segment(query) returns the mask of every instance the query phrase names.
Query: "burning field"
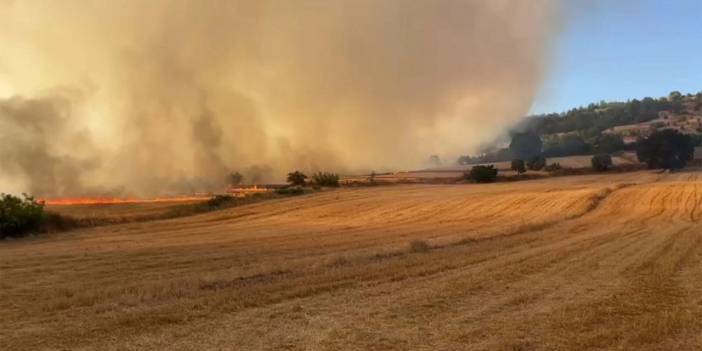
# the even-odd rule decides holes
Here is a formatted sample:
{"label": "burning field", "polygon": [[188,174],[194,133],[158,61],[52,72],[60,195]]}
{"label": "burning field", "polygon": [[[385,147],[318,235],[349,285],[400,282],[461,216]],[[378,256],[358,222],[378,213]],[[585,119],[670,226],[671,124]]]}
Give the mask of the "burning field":
{"label": "burning field", "polygon": [[[542,124],[519,123],[536,107],[553,71],[575,66],[580,76],[597,79],[606,75],[580,71],[583,65],[551,64],[556,55],[615,67],[611,61],[588,56],[620,46],[586,47],[587,56],[554,51],[569,20],[601,5],[555,0],[119,0],[0,0],[0,324],[0,350],[679,350],[702,350],[702,171],[642,172],[643,167],[681,168],[693,152],[692,138],[674,133],[639,140],[636,152],[601,133],[608,126],[698,104],[676,91],[667,98],[595,104],[565,114],[545,115],[549,133],[527,130]],[[664,64],[635,75],[677,82],[668,72],[675,64]],[[456,166],[453,160],[510,160],[488,165]],[[566,153],[566,131],[579,150]],[[551,154],[538,133],[561,137],[549,139]],[[628,2],[615,12],[634,13]],[[546,161],[541,155],[570,155]]]}
{"label": "burning field", "polygon": [[702,193],[702,174],[694,171],[670,174],[646,172],[563,177],[523,182],[480,185],[403,185],[349,188],[265,201],[190,217],[90,228],[29,239],[4,242],[0,245],[0,311],[0,348],[9,350],[74,349],[122,350],[127,349],[357,350],[362,349],[562,350],[583,349],[696,350],[702,347],[702,284],[698,278],[702,271]]}
{"label": "burning field", "polygon": [[160,198],[127,198],[105,197],[87,197],[65,198],[59,198],[39,199],[39,201],[49,206],[64,206],[87,205],[109,205],[132,204],[174,203],[203,201],[208,199],[212,196],[204,195],[200,196],[164,197]]}

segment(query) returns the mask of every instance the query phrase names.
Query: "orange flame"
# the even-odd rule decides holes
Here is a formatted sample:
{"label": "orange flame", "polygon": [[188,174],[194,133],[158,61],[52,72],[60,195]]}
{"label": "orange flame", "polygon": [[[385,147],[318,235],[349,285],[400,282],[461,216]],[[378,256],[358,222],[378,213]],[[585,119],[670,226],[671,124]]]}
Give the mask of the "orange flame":
{"label": "orange flame", "polygon": [[208,199],[212,196],[199,195],[201,196],[160,197],[148,199],[130,198],[102,197],[84,197],[68,198],[46,199],[39,199],[39,201],[43,202],[47,205],[81,205],[104,204],[125,204],[148,203],[180,202],[204,201]]}

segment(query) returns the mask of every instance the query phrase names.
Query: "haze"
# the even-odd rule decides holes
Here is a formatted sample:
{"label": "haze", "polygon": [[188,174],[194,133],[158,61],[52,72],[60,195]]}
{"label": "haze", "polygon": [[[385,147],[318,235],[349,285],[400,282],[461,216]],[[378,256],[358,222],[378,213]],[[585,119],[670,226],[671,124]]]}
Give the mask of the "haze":
{"label": "haze", "polygon": [[496,137],[528,111],[543,76],[551,42],[557,31],[558,6],[553,1],[397,1],[120,1],[3,1],[0,7],[0,125],[0,185],[11,192],[25,191],[42,197],[100,193],[156,194],[197,191],[219,187],[228,171],[241,171],[250,182],[278,181],[290,170],[352,172],[419,167],[432,153],[450,159]]}

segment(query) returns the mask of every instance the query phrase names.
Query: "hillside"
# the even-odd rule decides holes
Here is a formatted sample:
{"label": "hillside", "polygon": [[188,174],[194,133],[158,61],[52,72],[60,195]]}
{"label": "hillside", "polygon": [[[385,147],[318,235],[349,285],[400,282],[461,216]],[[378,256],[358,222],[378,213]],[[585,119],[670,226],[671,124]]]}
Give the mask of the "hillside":
{"label": "hillside", "polygon": [[[590,155],[596,153],[611,153],[619,151],[630,151],[634,149],[638,140],[646,137],[656,130],[673,129],[692,136],[696,144],[702,143],[702,92],[684,95],[678,92],[671,92],[668,97],[635,99],[624,102],[601,102],[563,112],[531,116],[525,118],[512,128],[510,135],[521,132],[529,132],[540,136],[543,142],[543,154],[547,157],[562,157],[578,155]],[[511,143],[509,139],[499,140],[483,150],[482,154],[471,156],[467,155],[459,157],[458,164],[492,163],[508,161],[514,158],[507,146]]]}
{"label": "hillside", "polygon": [[[701,235],[702,174],[694,172],[667,174],[642,172],[555,178],[526,182],[483,185],[404,185],[340,190],[271,201],[186,218],[85,229],[56,235],[0,243],[0,311],[0,348],[10,350],[70,349],[131,350],[159,349],[186,350],[228,349],[259,350],[460,349],[464,350],[599,349],[699,350],[702,345],[702,239]],[[429,250],[410,251],[409,243],[418,239],[427,243]]]}

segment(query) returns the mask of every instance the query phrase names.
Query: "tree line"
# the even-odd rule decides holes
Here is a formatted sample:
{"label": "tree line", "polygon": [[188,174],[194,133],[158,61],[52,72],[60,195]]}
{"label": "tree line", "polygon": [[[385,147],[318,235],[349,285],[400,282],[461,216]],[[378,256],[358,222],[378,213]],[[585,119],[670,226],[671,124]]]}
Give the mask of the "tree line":
{"label": "tree line", "polygon": [[[542,114],[527,117],[515,127],[512,133],[512,140],[526,133],[540,136],[543,141],[542,155],[546,157],[560,157],[565,156],[610,153],[626,150],[633,151],[637,149],[638,143],[625,144],[623,136],[605,130],[618,126],[651,121],[659,116],[660,111],[679,113],[683,111],[702,113],[702,93],[684,95],[674,90],[666,97],[657,98],[646,97],[641,100],[635,99],[624,102],[607,102],[593,103],[585,107],[575,108],[563,113]],[[458,158],[457,163],[461,165],[509,161],[516,158],[524,159],[514,154],[512,148],[499,148],[483,154],[475,156],[464,155]],[[698,145],[702,143],[702,129],[691,136],[693,144]]]}

